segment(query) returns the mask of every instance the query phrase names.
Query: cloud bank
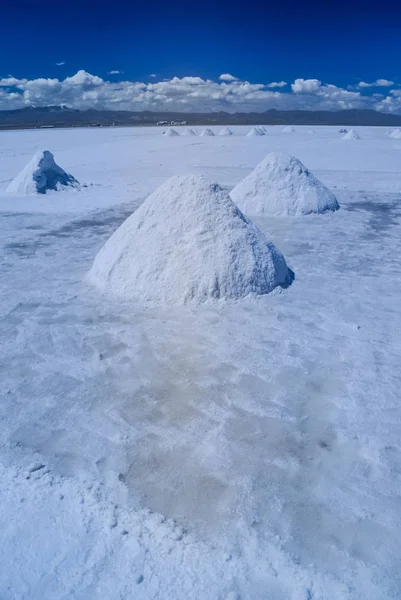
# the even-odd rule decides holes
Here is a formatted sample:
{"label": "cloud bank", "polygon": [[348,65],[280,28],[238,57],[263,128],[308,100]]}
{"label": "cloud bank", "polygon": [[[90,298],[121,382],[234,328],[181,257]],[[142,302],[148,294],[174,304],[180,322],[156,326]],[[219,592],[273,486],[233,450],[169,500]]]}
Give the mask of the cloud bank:
{"label": "cloud bank", "polygon": [[359,88],[382,87],[389,87],[393,85],[394,85],[394,81],[383,79],[377,79],[375,82],[369,83],[361,81],[358,85]]}
{"label": "cloud bank", "polygon": [[381,111],[401,113],[401,95],[398,90],[391,89],[385,93],[372,93],[364,88],[392,87],[393,81],[378,79],[370,85],[361,81],[355,89],[346,89],[315,79],[298,78],[285,90],[286,82],[253,83],[241,80],[228,73],[220,75],[217,81],[194,76],[190,76],[157,81],[152,75],[152,82],[129,81],[109,81],[80,69],[75,75],[60,80],[56,78],[19,79],[11,76],[0,79],[0,109],[15,109],[31,106],[64,105],[72,108],[83,109],[93,108],[98,109],[127,110],[137,111],[148,110],[158,111],[163,110],[186,112],[205,112],[222,110],[229,112],[253,111],[260,112],[273,108],[280,110],[302,109],[313,110],[336,110],[356,108],[367,108]]}

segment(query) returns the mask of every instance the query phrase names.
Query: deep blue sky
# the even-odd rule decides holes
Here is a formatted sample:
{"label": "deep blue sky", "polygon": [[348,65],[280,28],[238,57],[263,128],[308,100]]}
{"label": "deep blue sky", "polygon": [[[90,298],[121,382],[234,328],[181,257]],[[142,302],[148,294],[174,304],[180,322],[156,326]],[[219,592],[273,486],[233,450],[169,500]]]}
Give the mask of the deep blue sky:
{"label": "deep blue sky", "polygon": [[[322,5],[292,1],[272,3],[261,1],[226,2],[206,0],[202,2],[108,1],[69,0],[62,2],[5,0],[1,7],[0,78],[10,74],[16,77],[66,77],[81,68],[104,78],[111,69],[125,71],[122,78],[146,81],[150,73],[156,73],[158,78],[192,75],[216,79],[219,74],[227,72],[254,82],[285,80],[291,82],[297,77],[319,79],[342,86],[362,80],[369,81],[379,77],[399,81],[401,54],[401,10],[395,3],[322,0]],[[54,66],[58,61],[67,61],[63,67]]]}

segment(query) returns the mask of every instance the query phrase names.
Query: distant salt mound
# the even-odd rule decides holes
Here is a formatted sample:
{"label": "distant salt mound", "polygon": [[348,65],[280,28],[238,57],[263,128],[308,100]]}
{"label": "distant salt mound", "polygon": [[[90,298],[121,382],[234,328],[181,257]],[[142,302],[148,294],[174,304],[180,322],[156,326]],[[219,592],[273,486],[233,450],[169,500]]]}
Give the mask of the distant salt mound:
{"label": "distant salt mound", "polygon": [[295,131],[295,129],[294,128],[290,126],[287,126],[282,129],[283,134],[284,133],[294,133]]}
{"label": "distant salt mound", "polygon": [[308,134],[312,135],[316,134],[316,131],[314,129],[310,129],[309,131],[308,129]]}
{"label": "distant salt mound", "polygon": [[171,304],[200,303],[214,299],[238,299],[251,295],[269,294],[276,286],[285,286],[290,283],[293,275],[287,266],[284,257],[254,224],[244,216],[234,204],[225,190],[198,175],[173,176],[152,193],[139,208],[119,228],[108,240],[96,257],[88,277],[101,291],[134,301]]}
{"label": "distant salt mound", "polygon": [[277,151],[269,154],[251,173],[232,190],[230,194],[232,199],[244,213],[252,215],[287,216],[299,216],[314,213],[321,213],[338,210],[339,206],[335,196],[296,158]]}
{"label": "distant salt mound", "polygon": [[59,166],[55,163],[53,154],[50,151],[46,150],[37,153],[25,167],[8,186],[6,192],[10,194],[17,194],[26,195],[38,193],[44,194],[49,190],[59,190],[65,187],[78,187],[79,183],[72,175],[66,172]]}
{"label": "distant salt mound", "polygon": [[215,135],[213,131],[211,129],[207,128],[200,133],[201,136],[213,136]]}
{"label": "distant salt mound", "polygon": [[401,139],[401,131],[398,127],[397,129],[393,130],[389,135],[392,139]]}
{"label": "distant salt mound", "polygon": [[342,139],[347,140],[356,140],[360,139],[360,137],[358,133],[353,129],[352,129],[346,133],[343,137]]}
{"label": "distant salt mound", "polygon": [[163,135],[169,137],[179,136],[179,133],[175,130],[172,128],[168,128],[164,133],[163,131]]}
{"label": "distant salt mound", "polygon": [[187,128],[183,131],[183,135],[188,136],[196,136],[197,134],[197,132],[191,128]]}
{"label": "distant salt mound", "polygon": [[263,136],[266,134],[258,128],[257,127],[253,127],[246,135],[249,137],[258,136]]}
{"label": "distant salt mound", "polygon": [[224,127],[223,130],[222,128],[218,134],[220,136],[229,136],[233,135],[233,133],[228,127]]}

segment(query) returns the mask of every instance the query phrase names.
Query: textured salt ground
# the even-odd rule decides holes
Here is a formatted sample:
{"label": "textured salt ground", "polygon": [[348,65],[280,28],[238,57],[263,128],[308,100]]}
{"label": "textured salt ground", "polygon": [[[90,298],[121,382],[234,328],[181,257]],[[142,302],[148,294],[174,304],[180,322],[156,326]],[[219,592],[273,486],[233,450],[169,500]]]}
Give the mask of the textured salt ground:
{"label": "textured salt ground", "polygon": [[[123,304],[102,301],[82,280],[97,251],[137,202],[71,217],[65,214],[2,214],[1,333],[1,401],[2,527],[0,595],[5,598],[79,597],[158,598],[266,598],[396,598],[399,594],[399,526],[400,446],[398,305],[401,291],[399,260],[400,193],[371,190],[396,185],[396,174],[375,174],[369,181],[368,170],[359,180],[360,191],[344,189],[340,173],[326,173],[337,187],[342,210],[333,215],[312,216],[298,224],[293,218],[256,221],[282,249],[297,276],[292,288],[262,301],[229,304],[217,310],[135,310]],[[358,173],[354,173],[353,188],[358,188]],[[231,163],[242,162],[234,152]]]}

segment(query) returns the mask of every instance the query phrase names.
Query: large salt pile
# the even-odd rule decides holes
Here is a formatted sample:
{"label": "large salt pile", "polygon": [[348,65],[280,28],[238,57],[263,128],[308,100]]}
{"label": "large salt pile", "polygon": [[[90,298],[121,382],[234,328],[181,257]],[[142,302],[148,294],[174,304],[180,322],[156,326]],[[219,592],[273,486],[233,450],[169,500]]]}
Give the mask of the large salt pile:
{"label": "large salt pile", "polygon": [[231,191],[230,196],[245,214],[255,215],[286,216],[298,216],[313,213],[321,213],[338,210],[339,206],[335,196],[296,158],[280,152],[274,152],[269,154],[252,172]]}
{"label": "large salt pile", "polygon": [[186,128],[183,132],[183,135],[188,136],[196,136],[197,134],[197,133],[194,129],[190,128]]}
{"label": "large salt pile", "polygon": [[294,133],[295,131],[295,129],[294,128],[290,126],[287,126],[282,129],[283,134],[284,133]]}
{"label": "large salt pile", "polygon": [[401,131],[398,127],[397,129],[393,130],[389,135],[392,139],[401,139]]}
{"label": "large salt pile", "polygon": [[37,153],[25,167],[8,186],[6,192],[12,194],[22,194],[24,195],[38,193],[44,194],[49,190],[59,190],[66,186],[75,187],[79,186],[78,181],[70,174],[66,172],[59,166],[55,163],[53,154],[50,151],[46,150]]}
{"label": "large salt pile", "polygon": [[162,134],[165,136],[171,137],[175,136],[179,136],[179,133],[175,130],[173,128],[169,128]]}
{"label": "large salt pile", "polygon": [[264,136],[265,134],[263,131],[258,128],[254,127],[246,134],[248,137],[259,136]]}
{"label": "large salt pile", "polygon": [[213,136],[215,135],[213,131],[211,129],[207,128],[200,133],[201,136]]}
{"label": "large salt pile", "polygon": [[151,194],[138,209],[119,228],[109,239],[97,255],[88,279],[103,291],[127,299],[156,303],[183,304],[190,302],[202,302],[212,299],[239,299],[251,294],[259,295],[271,292],[276,287],[289,285],[293,275],[287,267],[284,257],[254,224],[244,216],[234,204],[226,191],[199,175],[173,176]]}
{"label": "large salt pile", "polygon": [[218,134],[220,136],[229,136],[233,135],[233,133],[228,127],[224,127],[223,130],[222,128]]}
{"label": "large salt pile", "polygon": [[360,139],[360,137],[358,133],[353,129],[352,129],[346,133],[343,137],[342,139],[347,140],[356,140]]}

